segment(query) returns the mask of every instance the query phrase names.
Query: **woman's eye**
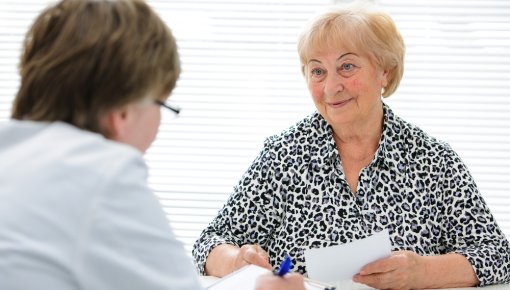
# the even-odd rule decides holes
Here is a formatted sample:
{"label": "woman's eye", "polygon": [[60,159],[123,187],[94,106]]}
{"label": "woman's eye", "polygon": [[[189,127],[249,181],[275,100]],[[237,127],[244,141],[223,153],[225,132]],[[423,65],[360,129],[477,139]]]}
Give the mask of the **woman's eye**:
{"label": "woman's eye", "polygon": [[344,71],[349,71],[353,69],[354,67],[354,65],[349,63],[344,63],[346,64],[342,64],[341,69]]}
{"label": "woman's eye", "polygon": [[323,73],[322,69],[316,68],[311,70],[311,74],[314,76],[321,76]]}

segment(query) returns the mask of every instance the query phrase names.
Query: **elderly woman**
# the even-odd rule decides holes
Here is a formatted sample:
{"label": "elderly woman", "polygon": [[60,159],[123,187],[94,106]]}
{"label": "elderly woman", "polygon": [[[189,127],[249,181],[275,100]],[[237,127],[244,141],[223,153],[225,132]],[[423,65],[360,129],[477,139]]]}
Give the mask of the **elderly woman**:
{"label": "elderly woman", "polygon": [[223,208],[197,240],[193,252],[199,272],[221,277],[246,264],[253,263],[269,268],[275,267],[288,252],[294,259],[294,270],[306,273],[303,251],[313,247],[326,247],[364,238],[384,229],[388,229],[394,253],[390,257],[366,265],[352,280],[377,288],[436,288],[460,286],[485,285],[510,281],[510,258],[508,242],[498,226],[464,163],[449,145],[432,137],[417,127],[399,118],[381,99],[395,93],[403,74],[404,43],[393,21],[386,13],[357,9],[333,10],[316,18],[300,37],[298,47],[302,70],[317,111],[280,134],[267,139],[260,154],[246,172]]}

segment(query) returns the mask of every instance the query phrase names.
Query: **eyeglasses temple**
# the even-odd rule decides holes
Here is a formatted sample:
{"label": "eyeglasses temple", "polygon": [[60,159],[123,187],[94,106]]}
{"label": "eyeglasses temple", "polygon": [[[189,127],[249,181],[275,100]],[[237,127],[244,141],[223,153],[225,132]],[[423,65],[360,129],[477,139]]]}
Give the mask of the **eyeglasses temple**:
{"label": "eyeglasses temple", "polygon": [[159,100],[155,100],[155,102],[159,105],[164,107],[172,111],[177,114],[181,113],[180,112],[180,108],[175,107],[167,104],[164,102]]}

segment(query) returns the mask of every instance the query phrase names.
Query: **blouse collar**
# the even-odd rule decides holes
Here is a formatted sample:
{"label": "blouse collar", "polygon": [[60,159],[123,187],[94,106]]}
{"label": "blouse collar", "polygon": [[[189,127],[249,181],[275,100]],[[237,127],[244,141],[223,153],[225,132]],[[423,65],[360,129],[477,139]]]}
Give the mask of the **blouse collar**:
{"label": "blouse collar", "polygon": [[[404,140],[404,130],[401,119],[393,113],[389,106],[383,102],[383,131],[374,158],[369,166],[376,164],[383,164],[398,174],[404,174],[407,166],[404,157],[407,156],[408,146],[406,142],[392,142],[392,140]],[[310,123],[311,135],[317,135],[318,150],[315,154],[311,154],[311,158],[317,166],[321,167],[327,164],[334,164],[340,160],[339,155],[333,135],[332,127],[327,122],[317,111],[309,117]]]}

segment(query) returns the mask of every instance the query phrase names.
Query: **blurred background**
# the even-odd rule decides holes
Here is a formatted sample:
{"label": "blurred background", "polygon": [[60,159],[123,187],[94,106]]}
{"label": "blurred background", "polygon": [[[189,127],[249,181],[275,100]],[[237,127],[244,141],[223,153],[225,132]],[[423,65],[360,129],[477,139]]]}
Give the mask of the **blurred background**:
{"label": "blurred background", "polygon": [[[162,204],[179,239],[183,241],[189,253],[195,240],[223,204],[238,180],[261,149],[264,139],[292,125],[315,110],[301,74],[296,44],[301,28],[310,17],[329,6],[352,1],[312,0],[153,0],[148,2],[170,26],[178,42],[183,72],[170,101],[183,109],[178,119],[163,110],[163,121],[157,140],[146,155],[150,170],[149,182]],[[438,138],[450,143],[468,165],[482,193],[508,238],[510,231],[510,0],[371,0],[392,16],[404,37],[407,48],[404,78],[397,92],[386,101],[397,114]],[[19,85],[17,67],[24,35],[39,12],[54,0],[0,0],[0,122],[8,121],[12,101]]]}

